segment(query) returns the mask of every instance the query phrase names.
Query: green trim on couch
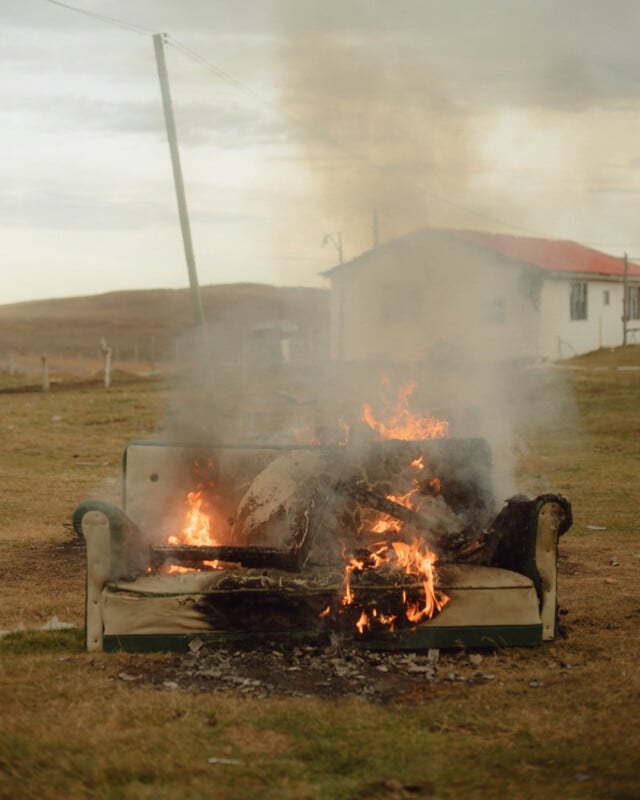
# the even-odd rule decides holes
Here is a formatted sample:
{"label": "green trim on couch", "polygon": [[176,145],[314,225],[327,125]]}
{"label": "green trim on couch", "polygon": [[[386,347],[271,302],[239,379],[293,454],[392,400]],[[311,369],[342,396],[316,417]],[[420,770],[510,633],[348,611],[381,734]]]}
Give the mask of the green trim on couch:
{"label": "green trim on couch", "polygon": [[[353,637],[344,641],[345,646],[375,650],[408,650],[443,649],[465,647],[497,647],[542,645],[542,624],[516,626],[419,627],[415,630]],[[290,631],[285,636],[280,632],[265,632],[220,631],[189,634],[129,635],[104,635],[103,647],[105,652],[188,652],[190,643],[198,639],[204,643],[222,646],[269,642],[280,643],[319,642],[323,637],[316,632]]]}

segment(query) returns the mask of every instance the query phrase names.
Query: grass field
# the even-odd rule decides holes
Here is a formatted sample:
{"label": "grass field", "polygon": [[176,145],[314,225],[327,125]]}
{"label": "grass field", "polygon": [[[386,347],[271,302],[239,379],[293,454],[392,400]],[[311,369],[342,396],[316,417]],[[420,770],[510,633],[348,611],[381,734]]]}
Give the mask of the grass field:
{"label": "grass field", "polygon": [[[570,383],[576,413],[549,414],[544,424],[522,425],[518,455],[519,485],[532,496],[548,489],[566,495],[573,505],[574,525],[561,541],[559,591],[564,635],[540,648],[514,648],[484,653],[485,668],[496,677],[487,683],[441,681],[382,705],[359,699],[280,698],[250,699],[232,694],[190,693],[119,680],[118,676],[138,664],[166,663],[168,656],[87,654],[83,648],[85,557],[67,526],[76,503],[91,495],[120,504],[120,457],[128,440],[156,436],[164,420],[170,390],[155,380],[119,380],[108,393],[100,385],[68,386],[49,392],[0,392],[0,425],[3,448],[0,471],[0,628],[13,631],[0,639],[0,798],[233,798],[359,800],[367,798],[594,798],[630,800],[640,797],[640,515],[638,497],[640,474],[640,348],[631,347],[575,359],[560,370]],[[35,631],[54,616],[78,627],[60,632]],[[469,653],[453,653],[464,672]],[[535,378],[544,392],[546,372]]]}

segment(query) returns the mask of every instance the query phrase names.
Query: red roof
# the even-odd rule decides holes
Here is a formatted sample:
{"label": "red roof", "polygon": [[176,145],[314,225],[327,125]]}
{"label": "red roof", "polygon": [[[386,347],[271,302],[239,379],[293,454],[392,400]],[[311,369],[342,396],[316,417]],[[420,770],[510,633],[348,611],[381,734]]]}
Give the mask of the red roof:
{"label": "red roof", "polygon": [[[476,243],[502,255],[535,265],[547,271],[619,276],[624,276],[624,260],[598,251],[570,241],[506,235],[465,230],[451,230],[451,233],[460,238]],[[627,273],[631,276],[640,276],[640,265],[629,262]]]}

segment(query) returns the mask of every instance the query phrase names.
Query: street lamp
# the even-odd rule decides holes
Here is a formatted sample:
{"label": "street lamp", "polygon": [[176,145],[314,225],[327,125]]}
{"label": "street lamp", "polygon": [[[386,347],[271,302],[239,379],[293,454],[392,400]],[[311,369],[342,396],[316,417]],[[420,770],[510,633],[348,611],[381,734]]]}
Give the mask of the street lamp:
{"label": "street lamp", "polygon": [[344,262],[343,259],[342,240],[341,236],[341,232],[336,232],[335,234],[331,233],[325,233],[322,243],[322,247],[326,246],[330,242],[336,249],[338,253],[339,259],[339,263],[341,266]]}

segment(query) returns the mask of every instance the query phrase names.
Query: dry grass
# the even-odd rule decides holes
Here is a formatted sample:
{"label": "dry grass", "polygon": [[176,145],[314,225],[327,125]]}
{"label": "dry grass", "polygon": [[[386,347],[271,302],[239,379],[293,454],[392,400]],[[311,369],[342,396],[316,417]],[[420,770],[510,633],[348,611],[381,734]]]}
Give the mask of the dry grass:
{"label": "dry grass", "polygon": [[[577,414],[548,418],[545,428],[522,430],[521,480],[530,494],[549,489],[564,493],[573,503],[575,523],[561,544],[560,597],[566,636],[540,648],[509,649],[486,654],[483,668],[496,679],[481,685],[441,682],[383,707],[359,700],[255,699],[152,688],[117,679],[138,664],[166,663],[167,656],[86,654],[79,631],[13,635],[0,640],[0,798],[256,798],[463,798],[606,798],[626,800],[640,796],[638,704],[640,700],[639,590],[640,522],[637,503],[640,371],[614,369],[617,363],[639,365],[640,347],[597,356],[597,369],[569,370]],[[128,440],[156,432],[168,395],[161,385],[145,383],[117,386],[109,393],[93,387],[42,394],[0,394],[3,457],[0,466],[0,628],[35,627],[53,615],[81,626],[84,609],[84,562],[66,525],[75,504],[90,493],[119,503],[120,455]],[[233,763],[208,763],[213,756]],[[460,652],[461,671],[468,656]]]}

